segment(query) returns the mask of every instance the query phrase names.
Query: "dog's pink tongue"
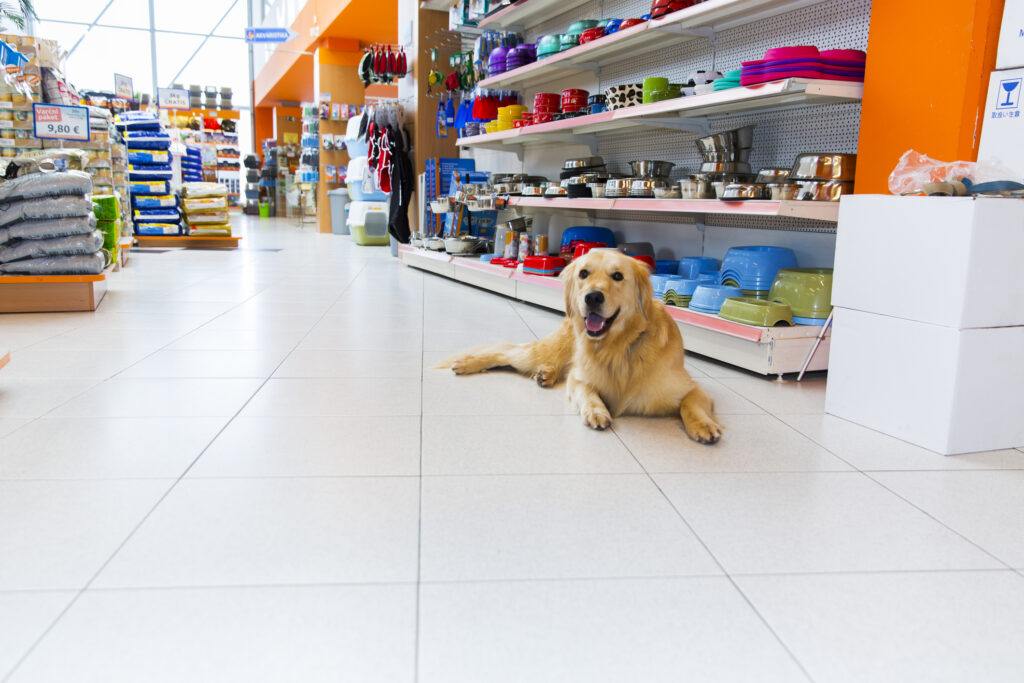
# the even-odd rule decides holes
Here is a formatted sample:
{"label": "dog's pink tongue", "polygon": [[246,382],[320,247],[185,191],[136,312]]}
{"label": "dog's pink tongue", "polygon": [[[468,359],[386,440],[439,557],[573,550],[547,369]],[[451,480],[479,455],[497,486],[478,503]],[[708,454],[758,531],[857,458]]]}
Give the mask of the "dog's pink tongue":
{"label": "dog's pink tongue", "polygon": [[605,323],[605,318],[595,313],[590,313],[587,317],[585,322],[587,330],[595,333],[601,331]]}

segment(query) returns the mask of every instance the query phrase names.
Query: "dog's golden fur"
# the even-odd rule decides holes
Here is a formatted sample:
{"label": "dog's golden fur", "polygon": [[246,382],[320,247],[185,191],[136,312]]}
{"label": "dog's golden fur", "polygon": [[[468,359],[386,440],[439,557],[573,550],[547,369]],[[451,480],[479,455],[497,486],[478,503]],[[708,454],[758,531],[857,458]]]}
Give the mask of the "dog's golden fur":
{"label": "dog's golden fur", "polygon": [[[653,295],[646,265],[614,250],[594,250],[571,264],[563,273],[566,318],[558,330],[542,340],[523,344],[503,344],[463,354],[441,364],[459,374],[471,374],[505,366],[532,377],[545,388],[566,380],[569,398],[588,426],[600,430],[610,426],[614,415],[680,415],[686,434],[700,443],[715,443],[723,430],[715,419],[711,399],[685,370],[682,336],[677,325]],[[600,330],[588,332],[587,315],[600,322]],[[595,307],[595,292],[600,294],[601,303]]]}

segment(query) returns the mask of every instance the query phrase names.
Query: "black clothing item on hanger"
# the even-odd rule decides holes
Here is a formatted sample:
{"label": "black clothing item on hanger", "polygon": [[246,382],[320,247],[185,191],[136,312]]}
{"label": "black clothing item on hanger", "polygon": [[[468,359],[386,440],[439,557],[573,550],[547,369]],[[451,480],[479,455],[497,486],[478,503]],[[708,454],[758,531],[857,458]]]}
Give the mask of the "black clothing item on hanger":
{"label": "black clothing item on hanger", "polygon": [[389,232],[398,242],[405,243],[410,242],[411,232],[408,216],[408,212],[416,181],[412,159],[411,140],[407,131],[404,127],[399,130],[390,129],[392,170],[391,175],[392,189],[389,204]]}

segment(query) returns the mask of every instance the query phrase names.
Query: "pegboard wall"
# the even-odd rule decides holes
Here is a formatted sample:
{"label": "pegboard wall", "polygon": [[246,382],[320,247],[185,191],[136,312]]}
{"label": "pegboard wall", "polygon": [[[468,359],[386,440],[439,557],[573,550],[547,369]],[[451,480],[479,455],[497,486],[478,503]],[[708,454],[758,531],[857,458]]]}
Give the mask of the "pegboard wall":
{"label": "pegboard wall", "polygon": [[[871,7],[871,0],[826,0],[808,7],[716,33],[713,39],[699,38],[602,66],[595,74],[528,87],[522,93],[527,104],[536,90],[555,91],[565,87],[582,87],[593,93],[621,83],[640,83],[646,75],[667,76],[671,82],[684,82],[693,71],[713,69],[723,71],[739,68],[742,61],[761,58],[767,49],[778,46],[808,44],[824,49],[866,49]],[[751,165],[754,171],[766,167],[790,167],[798,153],[820,151],[857,152],[861,105],[852,103],[798,108],[712,118],[711,130],[720,131],[753,124],[755,128]],[[599,153],[613,171],[628,173],[628,162],[635,159],[657,159],[675,162],[674,178],[697,171],[701,162],[695,143],[696,134],[657,128],[640,128],[597,135]],[[587,153],[584,148],[546,146],[527,149],[521,164],[511,154],[476,151],[479,168],[506,171],[519,170],[556,177],[563,158]],[[531,28],[526,35],[527,40],[535,40],[538,35],[563,32],[571,22],[585,17],[635,17],[650,11],[651,0],[594,0]],[[735,217],[707,215],[706,226],[805,232],[834,232],[834,225],[819,222],[767,217]],[[636,214],[622,218],[635,225],[637,221],[672,222],[681,228],[691,220],[657,214]]]}

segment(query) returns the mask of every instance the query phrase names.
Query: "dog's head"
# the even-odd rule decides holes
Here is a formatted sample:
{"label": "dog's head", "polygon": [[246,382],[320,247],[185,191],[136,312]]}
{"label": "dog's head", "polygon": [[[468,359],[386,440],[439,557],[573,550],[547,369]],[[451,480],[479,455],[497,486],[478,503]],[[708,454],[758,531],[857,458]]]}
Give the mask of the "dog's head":
{"label": "dog's head", "polygon": [[652,288],[647,267],[644,263],[611,249],[597,249],[572,262],[563,272],[566,316],[593,341],[598,341],[630,331],[644,328],[652,300]]}

